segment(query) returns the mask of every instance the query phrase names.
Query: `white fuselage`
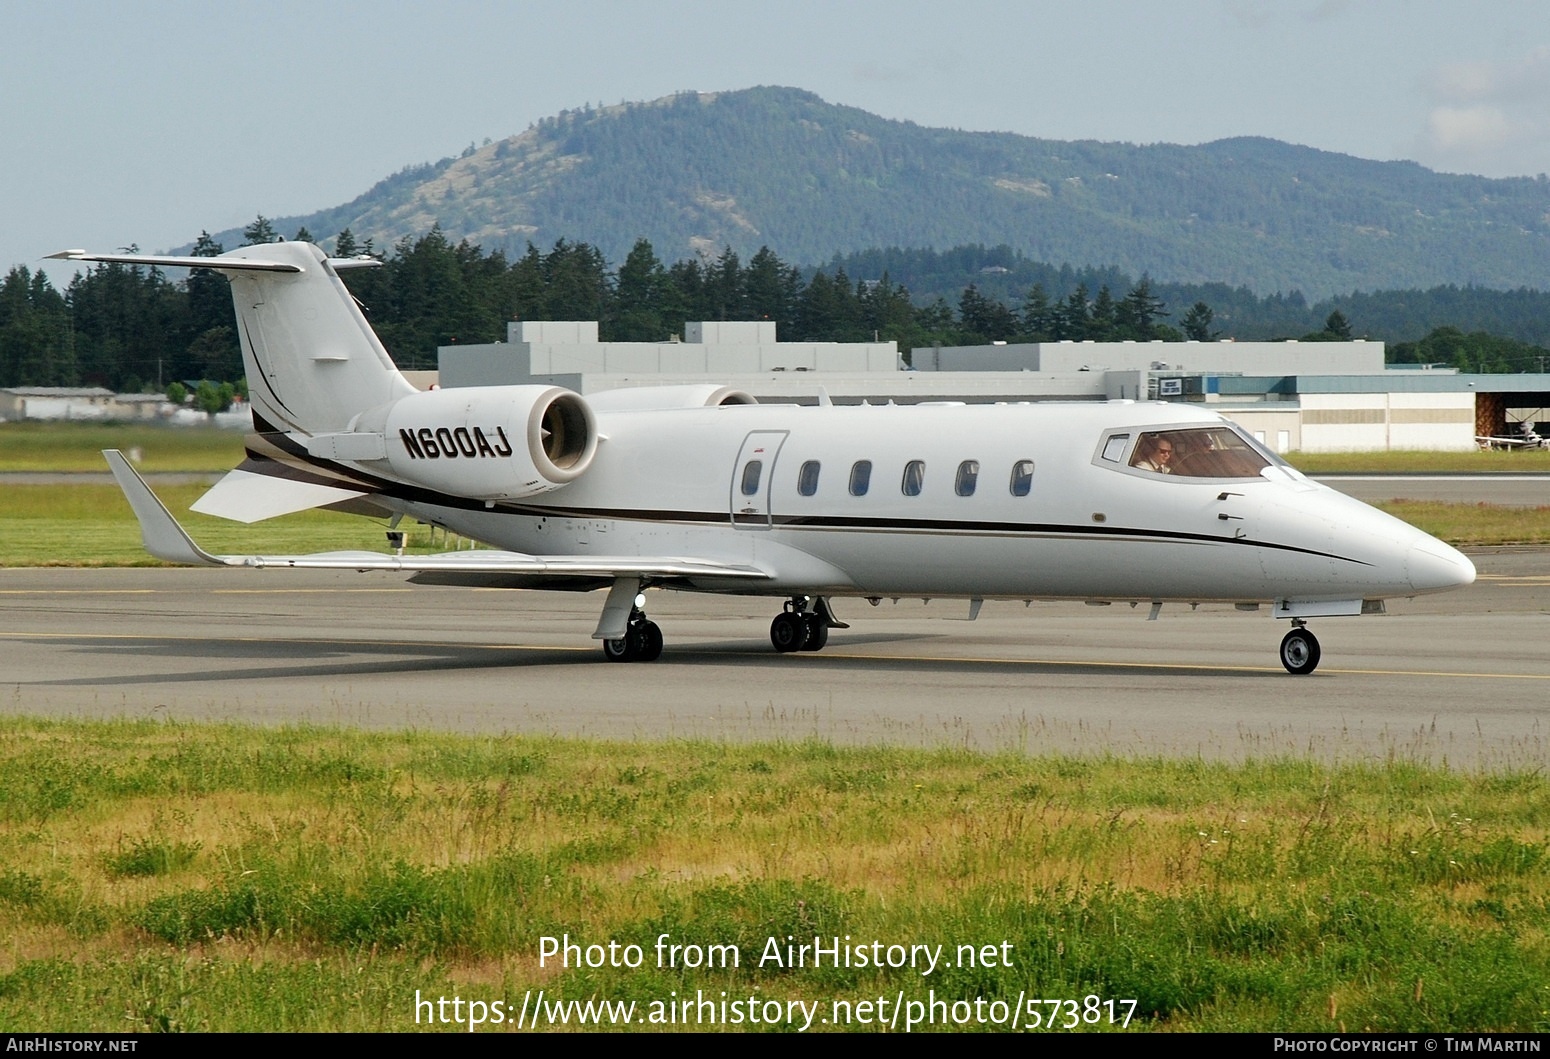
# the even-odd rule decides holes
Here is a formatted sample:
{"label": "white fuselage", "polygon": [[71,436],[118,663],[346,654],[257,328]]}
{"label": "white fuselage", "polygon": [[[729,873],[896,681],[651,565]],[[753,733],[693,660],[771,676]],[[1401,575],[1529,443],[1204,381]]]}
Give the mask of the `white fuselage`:
{"label": "white fuselage", "polygon": [[[1182,405],[1113,404],[951,405],[816,407],[753,405],[597,413],[600,443],[593,464],[575,482],[526,500],[493,504],[392,501],[399,509],[503,549],[539,554],[692,556],[762,567],[774,576],[756,585],[695,581],[704,590],[845,595],[1172,601],[1358,601],[1438,591],[1471,582],[1473,566],[1455,550],[1395,518],[1315,483],[1277,462],[1252,478],[1164,475],[1132,467],[1113,437],[1162,427],[1223,422],[1212,413]],[[865,495],[854,495],[850,479],[858,461],[872,464]],[[979,463],[972,495],[960,495],[964,461]],[[906,493],[907,464],[924,464],[915,496]],[[1022,471],[1027,495],[1016,495],[1013,478]],[[746,467],[761,462],[753,483]]]}

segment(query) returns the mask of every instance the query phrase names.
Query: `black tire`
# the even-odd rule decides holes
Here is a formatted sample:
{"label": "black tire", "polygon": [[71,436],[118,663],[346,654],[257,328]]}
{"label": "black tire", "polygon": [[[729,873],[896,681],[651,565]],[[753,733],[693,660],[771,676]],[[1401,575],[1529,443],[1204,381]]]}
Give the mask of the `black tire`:
{"label": "black tire", "polygon": [[602,645],[605,658],[613,662],[634,661],[631,638],[627,632],[626,638],[616,639],[605,639]]}
{"label": "black tire", "polygon": [[661,630],[657,624],[648,620],[639,625],[641,639],[639,652],[637,660],[645,662],[655,661],[660,657],[663,650],[664,640]]}
{"label": "black tire", "polygon": [[770,631],[771,643],[778,652],[787,653],[802,650],[808,639],[809,626],[799,613],[782,612],[773,620]]}
{"label": "black tire", "polygon": [[1282,640],[1279,651],[1280,660],[1288,672],[1295,675],[1310,675],[1318,666],[1321,656],[1321,650],[1318,640],[1309,630],[1298,628],[1290,631]]}
{"label": "black tire", "polygon": [[807,614],[803,616],[807,627],[807,638],[801,650],[808,651],[820,651],[827,644],[829,633],[829,627],[822,617],[816,614]]}

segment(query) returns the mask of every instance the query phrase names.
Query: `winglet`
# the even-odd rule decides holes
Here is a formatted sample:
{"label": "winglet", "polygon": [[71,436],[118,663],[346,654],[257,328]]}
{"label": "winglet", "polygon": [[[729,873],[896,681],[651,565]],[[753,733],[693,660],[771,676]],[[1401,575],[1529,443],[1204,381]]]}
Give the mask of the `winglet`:
{"label": "winglet", "polygon": [[228,564],[200,548],[181,527],[119,450],[111,449],[102,452],[115,479],[129,502],[140,525],[144,547],[157,558],[181,564],[223,566]]}

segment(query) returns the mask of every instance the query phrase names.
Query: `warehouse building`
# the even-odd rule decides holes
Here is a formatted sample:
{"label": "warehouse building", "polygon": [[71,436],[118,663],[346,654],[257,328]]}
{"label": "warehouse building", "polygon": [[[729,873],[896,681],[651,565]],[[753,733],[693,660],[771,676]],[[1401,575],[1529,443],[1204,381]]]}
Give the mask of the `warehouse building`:
{"label": "warehouse building", "polygon": [[583,394],[624,387],[693,383],[729,385],[765,402],[816,403],[822,395],[837,403],[951,401],[972,402],[1154,400],[1203,404],[1241,424],[1274,451],[1467,450],[1485,438],[1518,436],[1550,406],[1550,375],[1462,375],[1450,368],[1385,365],[1382,342],[1065,342],[916,349],[907,366],[892,343],[779,343],[772,322],[690,322],[681,343],[602,343],[596,322],[523,322],[510,324],[505,343],[442,347],[439,355],[441,386],[535,383],[564,386]]}

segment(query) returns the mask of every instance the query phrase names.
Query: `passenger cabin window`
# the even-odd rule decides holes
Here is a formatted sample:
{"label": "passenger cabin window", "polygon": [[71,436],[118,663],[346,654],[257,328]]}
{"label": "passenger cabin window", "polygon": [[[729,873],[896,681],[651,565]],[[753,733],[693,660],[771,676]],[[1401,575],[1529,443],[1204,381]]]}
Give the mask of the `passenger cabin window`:
{"label": "passenger cabin window", "polygon": [[1255,478],[1271,462],[1243,436],[1226,425],[1141,433],[1129,466],[1150,473],[1198,478]]}
{"label": "passenger cabin window", "polygon": [[1013,466],[1010,482],[1010,493],[1015,497],[1024,497],[1030,495],[1034,468],[1033,460],[1019,460]]}
{"label": "passenger cabin window", "polygon": [[1130,440],[1130,434],[1115,434],[1106,440],[1102,453],[1102,458],[1107,461],[1116,463],[1121,460]]}
{"label": "passenger cabin window", "polygon": [[801,496],[814,496],[818,487],[820,467],[820,461],[806,461],[801,466],[798,478],[798,491]]}
{"label": "passenger cabin window", "polygon": [[746,464],[743,471],[741,481],[741,493],[746,496],[753,496],[758,493],[762,471],[762,461],[754,460]]}
{"label": "passenger cabin window", "polygon": [[908,462],[905,467],[901,483],[901,489],[904,496],[918,496],[922,492],[925,467],[924,461],[914,460]]}
{"label": "passenger cabin window", "polygon": [[973,495],[975,491],[980,468],[979,461],[971,460],[966,460],[959,465],[955,479],[955,493],[961,497],[968,497]]}
{"label": "passenger cabin window", "polygon": [[850,476],[849,491],[853,496],[865,496],[868,492],[872,467],[872,462],[868,460],[863,460],[855,463],[852,468]]}

